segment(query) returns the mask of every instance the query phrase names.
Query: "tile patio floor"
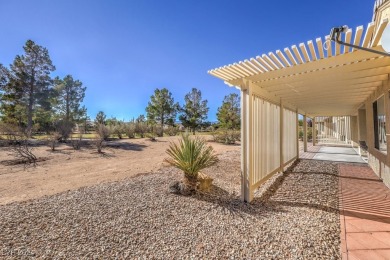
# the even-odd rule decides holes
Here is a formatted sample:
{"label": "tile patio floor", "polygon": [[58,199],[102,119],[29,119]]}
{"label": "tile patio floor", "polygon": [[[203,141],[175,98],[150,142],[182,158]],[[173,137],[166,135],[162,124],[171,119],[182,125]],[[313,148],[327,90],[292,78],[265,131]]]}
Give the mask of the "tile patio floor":
{"label": "tile patio floor", "polygon": [[[342,259],[354,260],[357,259],[367,259],[371,260],[380,259],[390,259],[390,191],[367,164],[340,162],[338,166],[340,175],[339,182],[339,200],[341,232],[341,245]],[[303,153],[301,149],[300,158],[309,159],[313,159],[320,150],[321,146],[314,146],[309,145],[307,153]]]}

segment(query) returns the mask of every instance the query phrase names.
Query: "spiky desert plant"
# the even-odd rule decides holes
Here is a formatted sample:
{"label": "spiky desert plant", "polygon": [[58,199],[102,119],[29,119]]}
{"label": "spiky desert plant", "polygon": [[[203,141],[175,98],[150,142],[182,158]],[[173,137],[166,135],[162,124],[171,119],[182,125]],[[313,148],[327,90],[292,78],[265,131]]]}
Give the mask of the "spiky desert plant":
{"label": "spiky desert plant", "polygon": [[183,171],[184,175],[184,181],[189,191],[193,191],[196,189],[197,181],[198,174],[201,170],[211,166],[218,162],[218,158],[214,151],[212,147],[207,145],[205,140],[198,137],[194,138],[190,138],[189,134],[183,134],[181,140],[177,143],[171,143],[169,147],[166,152],[170,156],[164,160],[171,165]]}

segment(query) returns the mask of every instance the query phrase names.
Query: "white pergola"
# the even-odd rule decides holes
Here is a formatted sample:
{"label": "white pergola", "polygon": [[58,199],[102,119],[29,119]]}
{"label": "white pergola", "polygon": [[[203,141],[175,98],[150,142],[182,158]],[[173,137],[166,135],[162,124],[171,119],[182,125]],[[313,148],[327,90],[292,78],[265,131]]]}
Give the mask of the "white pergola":
{"label": "white pergola", "polygon": [[[348,116],[357,115],[359,107],[388,79],[390,71],[390,57],[340,45],[330,41],[330,35],[311,41],[259,56],[208,71],[208,73],[221,79],[230,86],[236,86],[241,89],[242,105],[242,187],[243,200],[252,201],[254,189],[275,173],[282,170],[299,156],[297,130],[291,132],[292,127],[297,129],[297,113],[310,117],[323,116]],[[389,20],[385,19],[378,23],[369,23],[365,29],[361,25],[354,30],[350,29],[345,33],[343,41],[349,43],[363,47],[383,51],[380,40]]]}

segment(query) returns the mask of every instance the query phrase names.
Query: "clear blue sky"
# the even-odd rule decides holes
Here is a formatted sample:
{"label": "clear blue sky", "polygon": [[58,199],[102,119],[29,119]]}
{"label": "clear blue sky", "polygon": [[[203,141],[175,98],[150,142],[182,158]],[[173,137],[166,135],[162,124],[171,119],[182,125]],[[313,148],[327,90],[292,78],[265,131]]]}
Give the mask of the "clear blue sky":
{"label": "clear blue sky", "polygon": [[115,116],[119,119],[129,119],[145,113],[145,108],[155,88],[167,88],[173,93],[175,100],[183,104],[184,96],[194,87],[200,89],[204,98],[209,101],[209,120],[214,122],[216,112],[222,101],[224,96],[237,90],[227,87],[222,81],[207,74],[208,70],[217,67],[327,35],[332,27],[346,24],[353,27],[371,22],[374,0],[283,1],[213,0],[153,0],[122,0],[41,0],[0,0],[0,22],[1,26],[0,49],[0,63],[8,66],[13,60],[16,54],[22,54],[22,47],[28,38],[48,49],[53,62],[57,69],[52,75],[62,77],[69,74],[82,81],[88,87],[84,103],[88,109],[88,113],[93,119],[99,110],[103,110],[108,116]]}

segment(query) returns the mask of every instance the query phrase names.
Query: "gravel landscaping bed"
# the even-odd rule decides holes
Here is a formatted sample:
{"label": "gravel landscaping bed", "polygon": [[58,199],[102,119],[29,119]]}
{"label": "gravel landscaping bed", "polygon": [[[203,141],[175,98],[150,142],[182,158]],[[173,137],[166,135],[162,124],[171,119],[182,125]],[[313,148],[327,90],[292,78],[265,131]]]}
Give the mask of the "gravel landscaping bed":
{"label": "gravel landscaping bed", "polygon": [[293,170],[283,175],[272,178],[267,185],[272,187],[272,191],[266,197],[256,198],[252,204],[244,204],[239,199],[240,181],[240,154],[233,151],[220,155],[221,162],[205,172],[214,178],[215,185],[209,194],[198,194],[191,197],[186,197],[168,193],[168,187],[170,183],[182,177],[176,169],[169,167],[162,168],[156,173],[140,175],[124,181],[98,185],[26,202],[13,203],[0,207],[0,258],[96,258],[167,259],[199,258],[206,259],[236,258],[257,259],[339,259],[339,219],[337,207],[338,179],[335,164],[316,161],[300,161]]}

